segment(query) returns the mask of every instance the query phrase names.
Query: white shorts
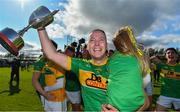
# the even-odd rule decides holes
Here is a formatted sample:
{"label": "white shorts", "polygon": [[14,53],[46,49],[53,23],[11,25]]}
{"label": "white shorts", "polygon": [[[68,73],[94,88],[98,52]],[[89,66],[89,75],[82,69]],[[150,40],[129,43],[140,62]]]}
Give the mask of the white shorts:
{"label": "white shorts", "polygon": [[54,102],[46,100],[43,96],[41,96],[41,100],[45,111],[48,112],[52,112],[63,111],[67,111],[67,99],[66,99],[62,102]]}
{"label": "white shorts", "polygon": [[170,108],[172,107],[172,103],[175,109],[180,109],[180,99],[176,98],[168,97],[160,95],[157,101],[157,105],[158,104],[165,107]]}
{"label": "white shorts", "polygon": [[69,101],[73,104],[80,104],[81,102],[81,96],[80,91],[70,92],[71,91],[66,91],[67,97]]}

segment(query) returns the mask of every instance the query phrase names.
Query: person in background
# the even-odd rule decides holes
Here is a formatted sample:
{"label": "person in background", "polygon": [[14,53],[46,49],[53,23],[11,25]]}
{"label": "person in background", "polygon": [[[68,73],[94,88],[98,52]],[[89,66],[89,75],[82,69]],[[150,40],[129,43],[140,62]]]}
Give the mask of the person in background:
{"label": "person in background", "polygon": [[[32,83],[34,87],[38,92],[40,95],[41,100],[45,111],[67,111],[67,100],[65,90],[65,71],[54,63],[46,58],[45,54],[39,61],[34,64],[34,70],[32,79]],[[50,43],[51,41],[56,50],[57,48],[57,44],[53,41],[51,39]]]}
{"label": "person in background", "polygon": [[88,60],[92,59],[91,58],[91,57],[87,49],[87,45],[85,44],[82,50],[82,58]]}
{"label": "person in background", "polygon": [[144,85],[143,83],[145,91],[147,94],[149,101],[149,105],[148,109],[145,110],[150,111],[152,111],[152,100],[153,92],[153,88],[150,74],[147,74],[143,79]]}
{"label": "person in background", "polygon": [[16,81],[17,84],[15,85],[19,86],[19,72],[20,64],[20,60],[16,58],[15,57],[11,63],[10,62],[11,66],[11,71],[10,84],[12,85],[13,80],[17,80]]}
{"label": "person in background", "polygon": [[108,52],[108,57],[110,57],[114,54],[114,50],[110,49]]}
{"label": "person in background", "polygon": [[[20,91],[19,86],[20,77],[19,79],[20,72],[19,74],[20,62],[20,60],[16,58],[15,58],[11,61],[13,62],[7,62],[10,64],[11,68],[11,74],[9,83],[10,95],[14,95],[12,94],[17,93]],[[16,83],[16,85],[13,84],[13,81],[17,82]]]}
{"label": "person in background", "polygon": [[161,84],[161,90],[160,95],[157,101],[156,110],[159,111],[167,111],[170,107],[171,109],[173,104],[174,110],[179,111],[180,111],[180,77],[180,64],[178,62],[178,57],[179,55],[175,48],[167,48],[165,52],[165,58],[168,60],[165,63],[161,62],[157,64],[156,63],[156,67],[160,74],[160,79],[162,83]]}
{"label": "person in background", "polygon": [[152,71],[151,67],[150,58],[150,53],[146,51],[145,47],[143,43],[137,43],[138,47],[144,52],[144,55],[149,64],[149,68],[147,72],[147,74],[144,78],[143,76],[143,83],[144,89],[147,94],[149,101],[149,108],[145,110],[147,111],[151,111],[152,110],[151,105],[152,107],[152,102],[153,88],[151,78]]}
{"label": "person in background", "polygon": [[[70,102],[72,107],[72,111],[82,111],[81,106],[81,101],[80,84],[78,79],[74,73],[70,71],[66,71],[65,75],[66,77],[66,87],[65,85],[67,97]],[[73,47],[69,46],[67,46],[66,50],[65,48],[65,53],[67,56],[74,57],[75,53],[75,49]]]}

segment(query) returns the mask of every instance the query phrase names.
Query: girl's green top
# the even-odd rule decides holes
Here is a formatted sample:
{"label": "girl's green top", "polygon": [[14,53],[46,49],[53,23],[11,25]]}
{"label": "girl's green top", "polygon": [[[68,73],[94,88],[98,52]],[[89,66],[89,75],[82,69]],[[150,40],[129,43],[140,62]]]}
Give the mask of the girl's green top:
{"label": "girl's green top", "polygon": [[139,109],[144,103],[144,98],[145,100],[143,88],[142,74],[139,62],[135,56],[131,55],[126,55],[119,53],[121,52],[116,51],[109,60],[108,65],[109,75],[107,89],[107,95],[108,103],[115,107],[116,108],[120,111],[135,111]]}

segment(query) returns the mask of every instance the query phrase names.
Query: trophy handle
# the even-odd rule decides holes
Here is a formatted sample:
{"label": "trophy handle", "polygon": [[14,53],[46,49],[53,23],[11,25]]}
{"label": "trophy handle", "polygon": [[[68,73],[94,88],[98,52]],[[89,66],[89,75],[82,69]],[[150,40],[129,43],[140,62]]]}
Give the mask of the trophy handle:
{"label": "trophy handle", "polygon": [[30,23],[29,25],[25,27],[21,30],[18,32],[19,36],[23,37],[24,33],[28,31],[32,26]]}

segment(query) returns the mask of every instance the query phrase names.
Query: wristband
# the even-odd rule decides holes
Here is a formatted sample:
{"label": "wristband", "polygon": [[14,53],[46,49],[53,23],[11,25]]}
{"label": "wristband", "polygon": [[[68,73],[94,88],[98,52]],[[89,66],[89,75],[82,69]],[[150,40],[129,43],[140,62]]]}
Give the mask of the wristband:
{"label": "wristband", "polygon": [[38,31],[45,30],[45,27],[41,27],[37,29]]}

